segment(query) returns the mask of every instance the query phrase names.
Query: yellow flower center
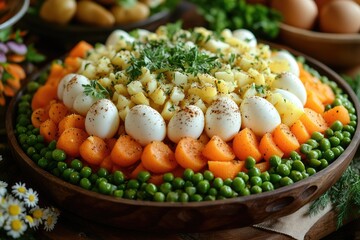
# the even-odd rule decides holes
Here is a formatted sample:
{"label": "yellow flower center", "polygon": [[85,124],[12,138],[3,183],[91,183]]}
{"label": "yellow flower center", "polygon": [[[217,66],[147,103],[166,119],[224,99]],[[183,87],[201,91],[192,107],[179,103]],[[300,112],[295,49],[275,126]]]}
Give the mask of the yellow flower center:
{"label": "yellow flower center", "polygon": [[34,202],[35,198],[35,196],[33,195],[29,195],[28,199],[29,199],[30,202]]}
{"label": "yellow flower center", "polygon": [[36,209],[33,213],[33,217],[37,219],[40,219],[43,215],[43,211],[40,209]]}
{"label": "yellow flower center", "polygon": [[18,215],[21,213],[21,208],[17,205],[10,205],[8,209],[9,210],[9,214],[13,216]]}
{"label": "yellow flower center", "polygon": [[51,225],[53,222],[53,218],[52,217],[48,217],[46,221],[48,225]]}
{"label": "yellow flower center", "polygon": [[26,214],[25,218],[30,224],[34,223],[34,220],[31,216],[27,215]]}
{"label": "yellow flower center", "polygon": [[20,231],[22,227],[22,222],[20,220],[16,219],[11,222],[11,226],[12,230],[16,231]]}
{"label": "yellow flower center", "polygon": [[23,194],[27,193],[26,192],[26,188],[24,187],[20,187],[18,188],[18,192],[19,192]]}

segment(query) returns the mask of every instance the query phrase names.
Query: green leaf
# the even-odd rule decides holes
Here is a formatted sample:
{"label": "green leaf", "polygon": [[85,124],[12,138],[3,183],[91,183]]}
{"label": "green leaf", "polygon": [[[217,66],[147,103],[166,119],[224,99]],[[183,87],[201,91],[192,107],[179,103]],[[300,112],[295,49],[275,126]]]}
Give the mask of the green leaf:
{"label": "green leaf", "polygon": [[27,46],[28,50],[26,54],[26,60],[29,62],[41,62],[45,60],[45,56],[41,54],[40,55],[34,47],[33,44],[31,44]]}
{"label": "green leaf", "polygon": [[88,96],[91,96],[95,98],[96,99],[103,99],[109,97],[110,95],[109,91],[104,87],[96,80],[91,80],[90,83],[91,84],[83,85],[84,89],[84,93]]}
{"label": "green leaf", "polygon": [[11,27],[4,29],[0,31],[0,42],[4,42],[8,41],[11,33],[12,29]]}

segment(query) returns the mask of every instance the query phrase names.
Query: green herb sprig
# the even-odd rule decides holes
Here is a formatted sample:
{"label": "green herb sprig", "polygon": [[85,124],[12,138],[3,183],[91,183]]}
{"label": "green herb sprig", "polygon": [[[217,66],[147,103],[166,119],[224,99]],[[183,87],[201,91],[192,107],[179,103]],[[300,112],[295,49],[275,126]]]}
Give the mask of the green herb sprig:
{"label": "green herb sprig", "polygon": [[84,92],[87,96],[91,96],[95,98],[96,99],[101,99],[108,98],[110,95],[109,91],[96,80],[92,80],[91,79],[90,84],[82,85],[84,88]]}

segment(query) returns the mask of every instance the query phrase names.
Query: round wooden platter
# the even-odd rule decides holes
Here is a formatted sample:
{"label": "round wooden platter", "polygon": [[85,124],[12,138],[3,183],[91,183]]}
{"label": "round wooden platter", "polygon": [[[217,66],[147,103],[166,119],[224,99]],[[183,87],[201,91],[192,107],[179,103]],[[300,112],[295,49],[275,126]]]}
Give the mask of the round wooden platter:
{"label": "round wooden platter", "polygon": [[[10,103],[6,116],[6,127],[10,146],[16,161],[24,172],[42,192],[46,192],[50,200],[60,208],[82,218],[116,228],[135,229],[141,228],[143,231],[196,232],[244,227],[270,219],[290,214],[294,212],[307,203],[317,198],[338,180],[351,161],[356,151],[360,141],[360,123],[358,125],[352,141],[340,157],[323,170],[308,178],[287,186],[272,191],[254,195],[214,201],[181,203],[164,203],[116,198],[92,192],[71,184],[60,179],[40,168],[33,162],[19,146],[14,131],[14,124],[19,98],[26,92],[24,87]],[[322,74],[334,81],[348,94],[356,109],[358,118],[360,120],[360,108],[356,96],[348,85],[334,72],[322,64],[306,56],[307,63]],[[270,46],[278,49],[283,47],[277,45]],[[298,55],[295,51],[290,50],[293,54]]]}

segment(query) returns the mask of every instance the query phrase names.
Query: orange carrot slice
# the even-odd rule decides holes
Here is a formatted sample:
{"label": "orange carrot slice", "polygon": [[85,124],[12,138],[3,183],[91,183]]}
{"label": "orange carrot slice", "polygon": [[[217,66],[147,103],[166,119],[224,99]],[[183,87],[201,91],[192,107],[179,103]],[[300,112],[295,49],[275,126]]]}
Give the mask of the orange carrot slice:
{"label": "orange carrot slice", "polygon": [[300,144],[305,143],[311,136],[308,132],[303,123],[299,120],[297,120],[290,128],[291,131],[295,136]]}
{"label": "orange carrot slice", "polygon": [[300,121],[302,122],[310,135],[314,132],[317,131],[323,133],[327,128],[327,124],[322,115],[318,113],[313,110],[308,108],[304,108],[304,114],[300,117]]}
{"label": "orange carrot slice", "polygon": [[143,150],[141,145],[132,138],[131,136],[127,135],[121,135],[117,140],[111,152],[111,160],[116,164],[122,167],[126,167],[130,166],[134,164],[138,161],[140,160],[142,153]]}
{"label": "orange carrot slice", "polygon": [[[99,165],[109,154],[110,156],[110,152],[105,142],[102,138],[95,136],[90,136],[80,145],[79,150],[79,152],[82,158],[88,163],[94,165]],[[65,133],[66,129],[64,132]]]}
{"label": "orange carrot slice", "polygon": [[236,135],[235,136],[233,140],[233,149],[236,156],[238,158],[243,161],[248,157],[250,156],[254,158],[257,162],[261,160],[261,154],[259,150],[259,144],[256,136],[252,130],[248,128],[244,128]]}
{"label": "orange carrot slice", "polygon": [[42,122],[46,121],[49,117],[47,112],[46,112],[44,108],[39,108],[32,112],[31,119],[32,124],[35,128],[39,128]]}
{"label": "orange carrot slice", "polygon": [[85,118],[82,116],[78,114],[70,114],[63,118],[59,123],[59,134],[60,134],[66,129],[74,127],[77,128],[85,130]]}
{"label": "orange carrot slice", "polygon": [[223,140],[218,136],[214,135],[210,140],[205,146],[202,152],[203,155],[210,160],[217,161],[229,161],[234,159],[235,155],[231,147]]}
{"label": "orange carrot slice", "polygon": [[57,148],[60,149],[64,150],[68,156],[73,157],[79,157],[80,155],[80,147],[83,142],[87,139],[88,135],[84,130],[76,128],[68,128],[61,134],[57,142]]}
{"label": "orange carrot slice", "polygon": [[144,167],[150,171],[156,173],[163,173],[168,172],[173,170],[177,167],[177,163],[175,159],[175,155],[174,153],[170,148],[170,147],[163,142],[159,141],[152,141],[152,142],[146,145],[143,152],[141,156],[141,161]]}
{"label": "orange carrot slice", "polygon": [[274,141],[276,144],[284,153],[287,157],[289,155],[291,151],[293,151],[297,150],[300,146],[300,145],[294,134],[292,133],[287,125],[281,123],[281,124],[276,127],[272,134],[273,136]]}
{"label": "orange carrot slice", "polygon": [[194,139],[190,137],[183,137],[178,143],[175,150],[175,156],[176,160],[180,166],[184,168],[184,169],[189,168],[196,172],[196,171],[200,171],[202,169],[206,166],[207,160],[202,154],[202,152],[205,146],[203,143],[198,140]]}
{"label": "orange carrot slice", "polygon": [[228,178],[233,179],[243,168],[245,164],[245,161],[232,160],[230,161],[208,161],[208,167],[210,171],[214,174],[214,177],[219,177],[223,179],[227,179]]}
{"label": "orange carrot slice", "polygon": [[49,143],[50,142],[57,139],[58,135],[58,128],[56,124],[50,119],[48,119],[46,120],[40,124],[40,135],[42,135],[43,136],[45,141]]}
{"label": "orange carrot slice", "polygon": [[50,106],[48,114],[49,114],[49,118],[55,122],[57,124],[59,124],[60,121],[68,115],[69,111],[68,109],[63,103],[59,102],[57,103],[55,103]]}
{"label": "orange carrot slice", "polygon": [[336,121],[338,120],[339,121],[344,125],[346,125],[350,123],[350,116],[348,111],[344,106],[340,105],[339,106],[335,106],[334,108],[327,110],[329,111],[324,112],[323,116],[327,124],[330,126]]}
{"label": "orange carrot slice", "polygon": [[281,150],[276,144],[273,139],[273,135],[272,137],[271,133],[267,133],[265,134],[264,134],[260,141],[259,148],[259,150],[265,160],[267,161],[269,160],[271,156],[275,155],[281,157],[285,154],[281,151]]}

